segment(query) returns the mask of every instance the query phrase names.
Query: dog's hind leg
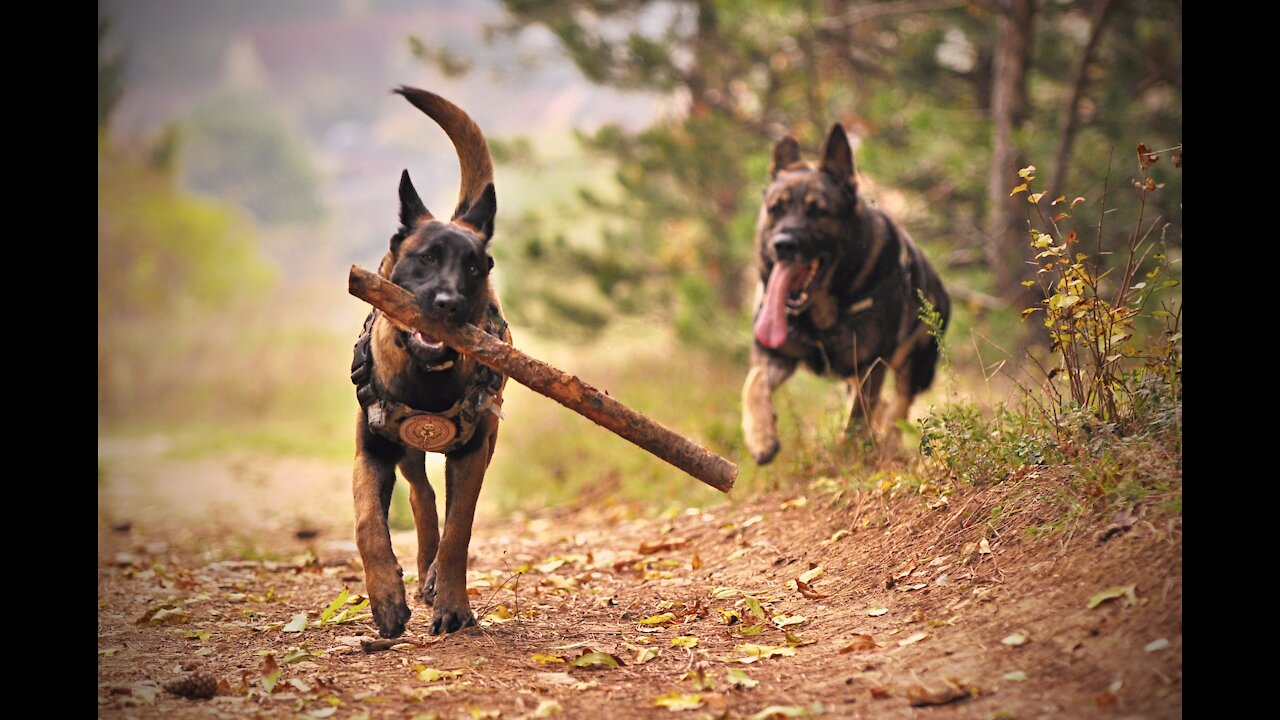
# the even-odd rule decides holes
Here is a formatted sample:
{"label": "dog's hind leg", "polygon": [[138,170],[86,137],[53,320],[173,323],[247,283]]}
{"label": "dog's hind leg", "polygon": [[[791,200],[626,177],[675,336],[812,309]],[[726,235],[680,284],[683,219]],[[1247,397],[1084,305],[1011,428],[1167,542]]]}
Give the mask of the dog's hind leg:
{"label": "dog's hind leg", "polygon": [[851,440],[863,429],[871,426],[879,401],[885,373],[885,365],[879,360],[875,360],[869,369],[864,372],[845,378],[848,394],[849,409],[842,431],[842,436],[846,441]]}
{"label": "dog's hind leg", "polygon": [[435,493],[429,482],[425,469],[425,452],[410,449],[398,465],[403,476],[410,484],[410,501],[415,523],[418,545],[417,557],[418,579],[418,592],[420,600],[431,605],[435,596],[435,562],[440,536]]}
{"label": "dog's hind leg", "polygon": [[[393,447],[381,439],[369,437],[365,431],[357,433],[357,451],[353,481],[357,543],[365,569],[366,591],[370,600],[375,623],[382,637],[392,638],[401,635],[410,616],[400,567],[397,562],[392,548],[387,521],[387,514],[395,480]],[[369,445],[386,446],[370,449]]]}
{"label": "dog's hind leg", "polygon": [[742,426],[747,448],[758,465],[769,464],[780,449],[776,425],[776,414],[772,401],[772,394],[795,370],[797,362],[765,355],[759,348],[753,348],[751,366],[742,390]]}

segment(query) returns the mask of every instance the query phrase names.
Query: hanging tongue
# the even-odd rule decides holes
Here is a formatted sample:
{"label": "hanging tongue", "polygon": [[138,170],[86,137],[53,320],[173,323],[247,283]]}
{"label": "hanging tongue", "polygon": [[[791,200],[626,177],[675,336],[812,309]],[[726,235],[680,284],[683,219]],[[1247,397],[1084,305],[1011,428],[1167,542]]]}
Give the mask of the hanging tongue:
{"label": "hanging tongue", "polygon": [[754,334],[757,341],[766,348],[773,349],[781,347],[787,339],[787,301],[791,292],[800,288],[804,284],[806,267],[796,263],[778,263],[774,268],[767,285],[764,299],[754,326]]}

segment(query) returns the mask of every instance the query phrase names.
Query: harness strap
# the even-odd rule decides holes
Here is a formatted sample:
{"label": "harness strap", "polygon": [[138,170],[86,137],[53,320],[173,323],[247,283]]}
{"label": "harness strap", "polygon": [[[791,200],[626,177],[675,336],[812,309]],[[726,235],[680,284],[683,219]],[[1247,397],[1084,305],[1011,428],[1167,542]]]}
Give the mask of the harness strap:
{"label": "harness strap", "polygon": [[[500,393],[505,379],[503,375],[479,363],[471,375],[462,396],[454,405],[442,412],[432,413],[415,409],[406,404],[382,397],[373,381],[371,344],[373,328],[378,312],[375,308],[367,316],[360,336],[354,346],[351,379],[356,388],[357,401],[365,408],[369,428],[380,435],[399,444],[430,452],[449,453],[470,441],[485,412],[491,412],[499,418],[503,417]],[[485,329],[487,333],[504,340],[508,325],[495,304],[490,306]]]}

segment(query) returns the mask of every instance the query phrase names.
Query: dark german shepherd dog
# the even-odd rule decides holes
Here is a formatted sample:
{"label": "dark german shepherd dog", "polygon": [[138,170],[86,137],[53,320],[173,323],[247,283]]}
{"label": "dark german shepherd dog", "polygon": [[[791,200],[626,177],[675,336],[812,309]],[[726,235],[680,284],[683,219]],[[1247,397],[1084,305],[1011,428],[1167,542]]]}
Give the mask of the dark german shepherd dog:
{"label": "dark german shepherd dog", "polygon": [[[468,549],[475,506],[496,443],[504,378],[431,337],[409,330],[375,310],[370,315],[355,348],[352,377],[361,407],[356,426],[356,452],[353,483],[357,537],[375,622],[382,637],[401,636],[410,616],[401,569],[393,553],[386,519],[397,467],[410,486],[410,499],[417,530],[419,597],[433,608],[431,634],[449,633],[475,623],[466,590]],[[480,129],[464,111],[436,94],[403,86],[395,91],[441,126],[456,148],[461,168],[460,199],[449,222],[436,218],[424,205],[405,170],[399,184],[399,227],[379,268],[379,274],[412,292],[423,312],[455,324],[471,323],[511,342],[489,276],[494,263],[487,250],[493,231],[496,208],[492,158]],[[435,495],[424,470],[425,452],[445,453],[446,510],[443,535],[439,531]]]}
{"label": "dark german shepherd dog", "polygon": [[[792,374],[801,361],[817,374],[833,373],[846,381],[851,402],[844,435],[877,422],[891,429],[894,421],[906,418],[913,398],[932,384],[939,353],[938,340],[920,318],[923,293],[946,325],[951,303],[936,273],[902,227],[859,195],[851,149],[844,128],[836,123],[827,136],[818,166],[802,161],[797,141],[788,135],[774,145],[771,183],[766,189],[757,227],[756,247],[762,291],[754,322],[751,367],[742,391],[743,428],[748,449],[758,464],[768,464],[780,449],[771,394]],[[886,368],[895,374],[895,400],[880,419],[875,413]]]}

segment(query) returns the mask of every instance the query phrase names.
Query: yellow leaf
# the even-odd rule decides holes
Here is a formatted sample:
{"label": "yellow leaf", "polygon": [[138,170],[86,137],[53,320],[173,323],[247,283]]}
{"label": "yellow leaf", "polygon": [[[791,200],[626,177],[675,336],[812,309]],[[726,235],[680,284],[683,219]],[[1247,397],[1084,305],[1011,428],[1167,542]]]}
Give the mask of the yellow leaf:
{"label": "yellow leaf", "polygon": [[698,638],[694,636],[677,636],[670,641],[673,646],[688,648],[695,648],[698,644]]}
{"label": "yellow leaf", "polygon": [[794,625],[798,625],[807,622],[807,617],[800,615],[794,615],[790,616],[783,614],[773,616],[772,621],[776,627],[782,628]]}
{"label": "yellow leaf", "polygon": [[1026,280],[1021,282],[1021,285],[1025,287],[1032,287],[1036,285],[1035,281],[1031,280]]}
{"label": "yellow leaf", "polygon": [[1051,206],[1055,206],[1061,202],[1065,201],[1065,195],[1060,195],[1051,202]]}
{"label": "yellow leaf", "polygon": [[1022,183],[1022,184],[1015,186],[1010,193],[1011,197],[1019,193],[1028,191],[1028,183]]}
{"label": "yellow leaf", "polygon": [[559,663],[565,663],[564,657],[552,654],[535,653],[532,654],[530,659],[538,663],[543,665]]}
{"label": "yellow leaf", "polygon": [[820,565],[806,571],[799,576],[799,580],[806,583],[811,583],[825,573],[825,568]]}
{"label": "yellow leaf", "polygon": [[1077,205],[1081,203],[1086,202],[1086,198],[1082,196],[1079,196],[1072,200],[1070,207],[1073,208]]}
{"label": "yellow leaf", "polygon": [[795,649],[787,646],[765,646],[754,644],[746,644],[735,647],[735,652],[744,653],[745,657],[739,658],[735,662],[747,664],[774,657],[789,657],[795,655]]}
{"label": "yellow leaf", "polygon": [[418,673],[418,679],[424,682],[436,682],[440,680],[454,679],[459,677],[463,674],[463,670],[441,670],[433,668],[423,668]]}
{"label": "yellow leaf", "polygon": [[661,614],[645,618],[637,621],[639,624],[646,625],[655,625],[664,623],[673,622],[677,619],[673,613],[667,612]]}
{"label": "yellow leaf", "polygon": [[637,653],[635,664],[640,665],[657,658],[660,654],[660,649],[656,647],[651,647],[649,648],[641,648]]}
{"label": "yellow leaf", "polygon": [[652,705],[659,707],[665,707],[669,710],[676,711],[695,709],[702,706],[703,702],[701,696],[697,694],[685,694],[678,691],[671,691],[652,700]]}
{"label": "yellow leaf", "polygon": [[1042,192],[1030,194],[1027,199],[1029,203],[1034,204],[1038,203],[1039,201],[1046,193]]}
{"label": "yellow leaf", "polygon": [[1019,170],[1018,173],[1019,177],[1029,180],[1034,178],[1034,174],[1037,168],[1033,165],[1030,165]]}

